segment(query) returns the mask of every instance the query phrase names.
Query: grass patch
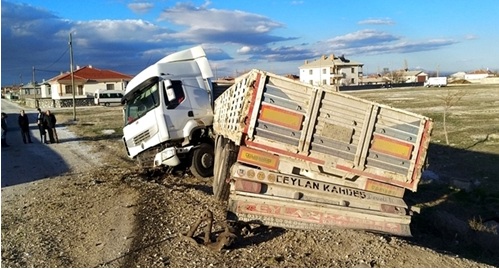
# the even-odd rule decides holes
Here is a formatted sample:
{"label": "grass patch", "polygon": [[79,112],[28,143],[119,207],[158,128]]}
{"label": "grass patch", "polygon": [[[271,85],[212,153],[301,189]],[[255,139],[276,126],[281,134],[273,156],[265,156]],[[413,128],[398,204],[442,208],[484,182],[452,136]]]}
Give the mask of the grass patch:
{"label": "grass patch", "polygon": [[[62,110],[57,112],[57,116],[59,124],[67,125],[69,130],[77,134],[78,136],[96,140],[107,138],[118,138],[122,137],[123,133],[122,129],[124,124],[121,106],[117,106],[105,107],[98,106],[94,107],[77,108],[76,115],[76,121],[73,121],[73,110]],[[112,132],[108,131],[112,129]]]}

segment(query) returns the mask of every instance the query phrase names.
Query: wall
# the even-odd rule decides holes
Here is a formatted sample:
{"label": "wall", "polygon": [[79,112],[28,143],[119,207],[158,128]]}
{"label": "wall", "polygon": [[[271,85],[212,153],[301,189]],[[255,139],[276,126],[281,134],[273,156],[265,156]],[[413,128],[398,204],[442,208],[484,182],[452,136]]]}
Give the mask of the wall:
{"label": "wall", "polygon": [[499,77],[486,77],[488,78],[484,78],[480,80],[480,83],[483,84],[499,84]]}
{"label": "wall", "polygon": [[350,91],[361,90],[378,89],[389,88],[410,87],[416,87],[423,86],[423,82],[413,82],[411,83],[403,83],[381,84],[361,85],[340,86],[339,87],[339,91]]}
{"label": "wall", "polygon": [[124,91],[125,89],[125,82],[101,82],[97,83],[86,83],[84,86],[84,93],[87,95],[93,95],[96,91],[100,89],[103,90],[107,90],[108,85],[114,85],[114,89],[112,90],[119,90]]}
{"label": "wall", "polygon": [[[73,107],[73,102],[72,98],[70,99],[65,99],[55,100],[47,98],[37,98],[36,103],[34,98],[26,98],[25,101],[26,106],[32,108],[36,108],[38,107],[46,109],[49,108],[60,108]],[[79,97],[81,98],[75,98],[75,101],[76,107],[87,106],[93,106],[94,104],[94,99],[92,98],[83,98]]]}

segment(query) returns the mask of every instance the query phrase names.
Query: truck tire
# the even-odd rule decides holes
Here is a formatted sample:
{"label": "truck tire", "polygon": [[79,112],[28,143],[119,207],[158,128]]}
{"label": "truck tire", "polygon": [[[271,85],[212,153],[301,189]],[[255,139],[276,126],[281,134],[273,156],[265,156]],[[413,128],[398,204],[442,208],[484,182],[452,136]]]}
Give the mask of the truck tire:
{"label": "truck tire", "polygon": [[214,158],[213,146],[207,143],[203,143],[197,148],[193,150],[192,156],[192,160],[190,168],[191,173],[197,178],[203,180],[212,176],[213,176]]}
{"label": "truck tire", "polygon": [[220,156],[219,161],[217,161],[217,166],[214,170],[213,187],[213,193],[216,199],[220,201],[227,201],[229,196],[230,188],[230,184],[226,181],[230,176],[230,169],[237,159],[236,150],[235,144],[230,140],[223,148],[219,156]]}
{"label": "truck tire", "polygon": [[220,135],[216,135],[215,139],[214,158],[214,173],[215,175],[215,170],[218,166],[219,167],[218,163],[220,160],[221,154],[223,150],[223,148],[226,142],[224,137]]}

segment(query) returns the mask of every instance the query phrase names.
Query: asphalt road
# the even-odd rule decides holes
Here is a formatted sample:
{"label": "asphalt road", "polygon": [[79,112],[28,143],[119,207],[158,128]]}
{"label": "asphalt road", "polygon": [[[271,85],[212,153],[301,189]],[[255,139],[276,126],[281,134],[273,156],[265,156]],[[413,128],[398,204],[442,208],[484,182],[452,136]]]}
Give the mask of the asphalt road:
{"label": "asphalt road", "polygon": [[[3,99],[1,101],[1,111],[8,115],[7,119],[8,131],[6,138],[10,147],[1,148],[1,188],[36,181],[44,178],[56,176],[70,171],[70,166],[65,160],[64,153],[72,148],[77,139],[63,126],[57,126],[60,144],[47,144],[41,143],[38,128],[36,124],[37,112],[35,109],[24,109],[30,120],[30,133],[33,143],[24,144],[22,140],[20,129],[17,123],[21,108],[16,103]],[[54,110],[56,117],[58,113]]]}

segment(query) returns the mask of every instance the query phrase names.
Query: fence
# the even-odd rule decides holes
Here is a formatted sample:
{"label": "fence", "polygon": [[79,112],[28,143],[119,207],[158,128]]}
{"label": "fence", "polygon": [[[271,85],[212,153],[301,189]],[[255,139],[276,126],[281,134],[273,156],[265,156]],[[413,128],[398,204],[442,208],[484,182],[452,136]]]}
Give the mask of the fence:
{"label": "fence", "polygon": [[[73,107],[73,99],[59,99],[55,100],[50,98],[35,98],[25,98],[25,106],[33,108],[38,108],[38,107],[47,109],[48,108],[60,108]],[[94,106],[94,97],[89,97],[81,98],[75,98],[75,107],[88,106]]]}

